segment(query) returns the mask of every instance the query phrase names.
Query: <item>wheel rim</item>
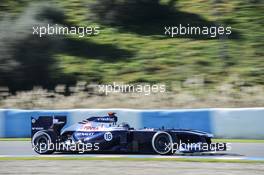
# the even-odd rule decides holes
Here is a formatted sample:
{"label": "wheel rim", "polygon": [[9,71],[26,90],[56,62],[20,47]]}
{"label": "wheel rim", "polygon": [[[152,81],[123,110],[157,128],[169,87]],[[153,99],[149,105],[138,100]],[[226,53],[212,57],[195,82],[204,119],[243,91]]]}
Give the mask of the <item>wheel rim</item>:
{"label": "wheel rim", "polygon": [[49,139],[46,135],[42,135],[38,137],[34,140],[34,149],[37,153],[44,154],[48,152],[49,150],[49,143],[50,143]]}
{"label": "wheel rim", "polygon": [[152,145],[155,151],[160,154],[168,154],[171,150],[172,140],[171,136],[168,133],[164,132],[160,132],[162,133],[157,133],[153,136]]}

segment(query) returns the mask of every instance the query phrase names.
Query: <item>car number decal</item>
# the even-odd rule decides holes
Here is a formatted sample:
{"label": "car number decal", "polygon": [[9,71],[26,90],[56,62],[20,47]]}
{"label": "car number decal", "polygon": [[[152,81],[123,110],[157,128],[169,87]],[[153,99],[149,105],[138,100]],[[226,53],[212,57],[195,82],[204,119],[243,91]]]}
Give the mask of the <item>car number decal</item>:
{"label": "car number decal", "polygon": [[104,139],[107,141],[111,141],[113,137],[112,133],[110,132],[106,132],[104,135]]}

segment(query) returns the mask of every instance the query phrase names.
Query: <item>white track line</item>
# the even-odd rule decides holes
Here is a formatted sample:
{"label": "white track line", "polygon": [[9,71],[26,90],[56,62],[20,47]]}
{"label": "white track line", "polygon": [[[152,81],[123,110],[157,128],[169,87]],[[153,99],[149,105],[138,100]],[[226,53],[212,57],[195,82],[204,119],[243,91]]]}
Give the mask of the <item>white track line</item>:
{"label": "white track line", "polygon": [[81,158],[85,157],[94,158],[137,158],[141,159],[140,158],[144,159],[149,158],[154,159],[152,158],[163,159],[169,159],[167,158],[176,159],[185,159],[183,158],[192,159],[203,159],[222,160],[263,160],[264,162],[264,157],[255,157],[233,156],[191,156],[167,156],[149,155],[94,155],[96,154],[89,155],[85,154],[75,155],[58,155],[58,154],[56,155],[14,155],[0,155],[0,157],[5,157],[9,158],[22,157],[51,157],[49,158],[56,157]]}

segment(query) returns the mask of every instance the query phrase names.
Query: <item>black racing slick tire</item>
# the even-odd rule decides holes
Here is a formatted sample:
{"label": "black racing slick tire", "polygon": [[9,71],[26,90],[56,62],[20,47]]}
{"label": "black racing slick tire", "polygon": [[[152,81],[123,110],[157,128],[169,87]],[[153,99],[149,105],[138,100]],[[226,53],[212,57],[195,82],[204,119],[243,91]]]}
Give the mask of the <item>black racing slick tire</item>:
{"label": "black racing slick tire", "polygon": [[169,133],[162,131],[160,131],[155,134],[154,135],[152,139],[152,146],[154,150],[157,154],[164,155],[169,155],[173,154],[172,149],[172,145],[173,143],[171,135]]}
{"label": "black racing slick tire", "polygon": [[55,150],[55,137],[53,132],[49,131],[39,131],[35,133],[32,138],[32,145],[35,152],[39,154],[52,154]]}

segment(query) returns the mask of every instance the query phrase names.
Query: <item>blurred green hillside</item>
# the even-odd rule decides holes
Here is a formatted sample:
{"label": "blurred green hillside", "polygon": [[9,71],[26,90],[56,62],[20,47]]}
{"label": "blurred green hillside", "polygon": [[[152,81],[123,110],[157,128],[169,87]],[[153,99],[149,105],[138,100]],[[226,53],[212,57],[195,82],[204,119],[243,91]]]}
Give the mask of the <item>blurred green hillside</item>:
{"label": "blurred green hillside", "polygon": [[[127,23],[117,24],[108,23],[101,19],[95,18],[94,10],[90,7],[93,1],[79,0],[51,1],[43,1],[55,11],[44,9],[44,17],[37,20],[41,22],[48,21],[65,25],[84,26],[101,26],[101,32],[99,36],[79,38],[75,37],[65,37],[37,39],[29,35],[17,40],[21,23],[17,23],[24,15],[27,20],[30,15],[25,12],[33,9],[28,7],[33,1],[25,0],[15,1],[4,0],[0,6],[0,18],[3,24],[7,16],[13,26],[18,26],[10,39],[2,40],[2,44],[8,47],[4,51],[0,49],[1,54],[0,79],[1,86],[8,86],[15,90],[32,88],[35,84],[50,88],[58,84],[70,84],[80,81],[103,83],[108,83],[113,81],[126,83],[143,82],[155,83],[160,82],[171,84],[185,82],[190,79],[199,77],[205,85],[212,87],[224,83],[234,83],[239,86],[247,86],[264,85],[264,6],[263,1],[251,0],[222,0],[222,2],[201,0],[178,0],[174,5],[174,18],[169,15],[159,20],[157,16],[153,19],[126,24]],[[229,38],[213,39],[189,37],[181,38],[169,38],[163,35],[163,27],[169,24],[176,26],[185,21],[187,23],[203,25],[205,23],[221,24],[232,27],[234,37]],[[0,32],[0,41],[8,34]],[[167,5],[168,1],[164,0],[160,3]],[[8,53],[11,47],[11,53],[4,57],[4,53]],[[136,14],[131,13],[131,17]]]}

